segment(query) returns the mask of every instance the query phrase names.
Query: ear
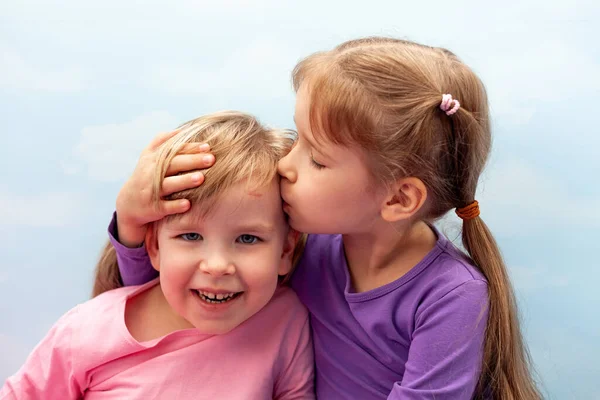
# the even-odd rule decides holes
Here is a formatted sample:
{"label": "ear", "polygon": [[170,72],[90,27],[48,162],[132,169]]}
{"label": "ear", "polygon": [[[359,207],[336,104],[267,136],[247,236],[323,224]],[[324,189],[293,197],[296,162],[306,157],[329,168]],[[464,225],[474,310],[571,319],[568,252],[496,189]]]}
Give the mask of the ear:
{"label": "ear", "polygon": [[382,206],[381,215],[383,219],[389,222],[397,222],[402,220],[406,220],[414,216],[424,205],[427,198],[427,189],[423,182],[419,179],[414,177],[401,178],[394,184],[385,198]]}
{"label": "ear", "polygon": [[285,240],[281,257],[280,264],[278,271],[278,275],[287,275],[292,270],[294,262],[293,257],[295,252],[296,246],[301,236],[299,232],[295,230],[290,227]]}
{"label": "ear", "polygon": [[148,226],[145,239],[145,243],[146,249],[150,259],[151,263],[155,270],[160,271],[159,258],[159,249],[157,235],[157,223],[153,223]]}

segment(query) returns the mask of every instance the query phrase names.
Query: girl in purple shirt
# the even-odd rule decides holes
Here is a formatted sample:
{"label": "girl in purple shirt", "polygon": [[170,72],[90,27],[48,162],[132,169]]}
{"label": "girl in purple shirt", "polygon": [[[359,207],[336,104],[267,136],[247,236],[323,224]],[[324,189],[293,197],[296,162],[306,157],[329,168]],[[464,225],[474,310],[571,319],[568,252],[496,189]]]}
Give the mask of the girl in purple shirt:
{"label": "girl in purple shirt", "polygon": [[[450,51],[390,38],[368,38],[349,41],[329,51],[316,53],[301,61],[293,71],[293,82],[297,95],[295,119],[298,135],[294,149],[278,163],[284,207],[292,227],[309,235],[304,254],[290,283],[310,312],[315,352],[317,396],[322,399],[536,399],[541,397],[531,376],[529,357],[520,331],[513,291],[497,244],[479,214],[479,207],[475,197],[478,182],[492,145],[486,90],[477,76]],[[138,284],[155,277],[142,244],[146,224],[166,213],[184,212],[190,204],[165,202],[162,209],[150,209],[139,189],[150,183],[135,173],[118,196],[116,221],[111,230],[114,243],[118,231],[117,255],[124,285]],[[202,176],[197,170],[207,167],[213,160],[202,161],[200,148],[197,154],[180,154],[173,174],[162,183],[172,191],[201,184]],[[465,252],[459,251],[431,224],[454,208],[463,222],[462,236]]]}

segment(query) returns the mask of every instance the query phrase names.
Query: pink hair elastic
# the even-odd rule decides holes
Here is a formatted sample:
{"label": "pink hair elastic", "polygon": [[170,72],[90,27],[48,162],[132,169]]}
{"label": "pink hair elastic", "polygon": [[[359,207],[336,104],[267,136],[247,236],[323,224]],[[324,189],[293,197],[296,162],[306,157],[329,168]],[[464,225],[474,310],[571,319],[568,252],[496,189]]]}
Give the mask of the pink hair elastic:
{"label": "pink hair elastic", "polygon": [[[460,104],[458,100],[453,99],[451,94],[443,94],[442,99],[442,101],[440,105],[440,109],[444,111],[445,111],[448,116],[452,115],[457,112],[457,111],[460,107]],[[451,107],[453,103],[454,103],[453,107]]]}

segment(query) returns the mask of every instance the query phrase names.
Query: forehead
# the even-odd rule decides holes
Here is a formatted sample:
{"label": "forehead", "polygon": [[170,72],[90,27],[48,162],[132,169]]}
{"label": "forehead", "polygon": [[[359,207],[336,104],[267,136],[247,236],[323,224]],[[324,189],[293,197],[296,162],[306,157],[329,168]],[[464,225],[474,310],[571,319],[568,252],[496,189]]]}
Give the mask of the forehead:
{"label": "forehead", "polygon": [[294,120],[298,128],[308,128],[310,124],[309,118],[310,106],[310,98],[308,89],[306,84],[304,84],[297,90],[296,98]]}
{"label": "forehead", "polygon": [[274,179],[268,185],[258,188],[249,187],[247,183],[243,182],[237,184],[220,194],[215,204],[209,213],[205,215],[202,212],[202,203],[194,204],[191,210],[167,223],[172,222],[178,224],[194,224],[201,220],[204,223],[215,222],[228,225],[250,221],[253,221],[273,224],[284,220],[278,179]]}

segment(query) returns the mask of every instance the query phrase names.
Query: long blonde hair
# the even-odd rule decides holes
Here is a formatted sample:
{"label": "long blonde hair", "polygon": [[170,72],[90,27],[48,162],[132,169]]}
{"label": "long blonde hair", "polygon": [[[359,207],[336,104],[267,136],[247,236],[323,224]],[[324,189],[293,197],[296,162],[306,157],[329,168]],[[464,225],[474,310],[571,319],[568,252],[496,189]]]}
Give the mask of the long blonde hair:
{"label": "long blonde hair", "polygon": [[[480,79],[450,51],[402,40],[373,37],[346,42],[331,51],[316,53],[301,61],[292,72],[295,91],[306,83],[309,89],[310,103],[310,122],[316,139],[325,138],[335,143],[357,145],[365,148],[371,158],[373,175],[383,183],[410,176],[420,178],[428,189],[428,201],[422,211],[422,219],[432,222],[450,210],[468,205],[474,201],[478,181],[491,149],[491,133],[486,91]],[[462,232],[464,247],[475,264],[488,280],[489,308],[481,376],[474,397],[484,398],[490,395],[495,399],[535,399],[542,398],[531,375],[531,362],[521,334],[514,293],[498,247],[491,233],[481,218],[464,221]],[[448,116],[440,108],[442,95],[448,93],[459,100],[462,107],[454,115]]]}
{"label": "long blonde hair", "polygon": [[[260,124],[253,116],[239,112],[230,111],[206,115],[187,122],[179,127],[180,132],[163,144],[159,151],[158,162],[152,189],[154,198],[157,203],[160,199],[160,188],[170,163],[184,145],[190,143],[208,143],[216,160],[214,166],[203,171],[205,178],[204,183],[199,187],[172,194],[167,199],[189,199],[192,205],[202,203],[201,214],[209,213],[224,191],[242,181],[246,182],[248,190],[260,188],[271,182],[277,175],[277,162],[291,150],[295,136],[292,131],[269,129]],[[106,291],[123,285],[119,272],[115,248],[109,242],[103,250],[96,268],[93,292],[94,297]],[[299,258],[306,240],[302,237],[294,252],[294,263]]]}

